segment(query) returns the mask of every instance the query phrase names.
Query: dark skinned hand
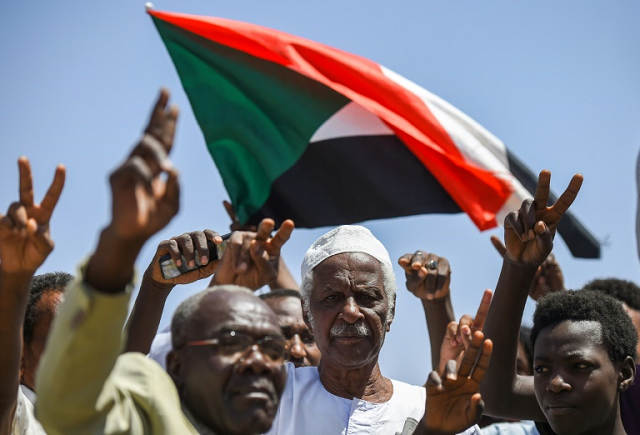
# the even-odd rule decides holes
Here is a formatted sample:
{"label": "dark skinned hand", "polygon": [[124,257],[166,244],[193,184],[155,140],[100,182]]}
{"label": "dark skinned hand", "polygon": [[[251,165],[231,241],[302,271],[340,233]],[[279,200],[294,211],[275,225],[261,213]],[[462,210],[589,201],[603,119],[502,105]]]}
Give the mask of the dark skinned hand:
{"label": "dark skinned hand", "polygon": [[440,349],[440,361],[438,369],[438,373],[443,374],[448,361],[455,360],[459,367],[465,353],[470,347],[472,338],[476,331],[482,331],[489,309],[492,297],[492,290],[485,290],[475,317],[466,314],[462,316],[458,322],[450,322],[447,327],[447,330]]}
{"label": "dark skinned hand", "polygon": [[56,168],[54,179],[40,204],[34,203],[34,197],[32,173],[29,161],[26,157],[21,157],[18,161],[20,182],[19,187],[19,201],[11,204],[6,215],[0,214],[0,269],[7,273],[20,273],[33,274],[54,248],[54,243],[50,236],[49,222],[64,186],[66,172],[64,166],[60,165]]}
{"label": "dark skinned hand", "polygon": [[547,206],[549,197],[551,172],[544,169],[540,174],[534,200],[528,199],[523,202],[521,208],[516,212],[512,212],[507,215],[504,223],[506,252],[505,258],[514,263],[537,268],[544,262],[551,251],[553,246],[553,240],[558,224],[577,196],[583,181],[581,173],[574,175],[567,188],[553,205]]}
{"label": "dark skinned hand", "polygon": [[243,286],[255,290],[274,281],[278,275],[280,252],[281,248],[288,240],[294,228],[294,223],[290,220],[284,221],[281,226],[273,236],[270,235],[274,229],[275,224],[272,219],[263,219],[259,225],[257,232],[234,232],[227,242],[224,255],[218,264],[218,268],[210,285],[233,284]]}
{"label": "dark skinned hand", "polygon": [[[445,258],[419,250],[412,254],[406,254],[399,258],[398,263],[405,271],[406,283],[407,289],[417,297],[421,299],[430,300],[442,299],[450,293],[450,277],[451,273],[449,261]],[[433,266],[432,260],[436,263],[434,268]]]}
{"label": "dark skinned hand", "polygon": [[[223,242],[219,234],[212,230],[206,229],[203,231],[195,231],[183,234],[161,242],[159,244],[153,259],[149,265],[146,271],[143,279],[148,280],[154,287],[162,290],[169,291],[176,285],[189,284],[208,277],[214,273],[217,267],[218,260],[210,261],[211,256],[208,248],[207,239],[217,245]],[[176,265],[181,266],[183,254],[189,267],[195,267],[195,251],[197,250],[202,266],[182,274],[174,278],[164,279],[159,262],[160,257],[169,254]]]}
{"label": "dark skinned hand", "polygon": [[[122,165],[113,172],[110,177],[112,196],[112,221],[109,229],[122,240],[137,240],[143,242],[165,226],[179,211],[179,188],[177,171],[173,167],[168,155],[172,149],[178,114],[177,108],[173,107],[167,108],[169,93],[163,88],[155,105],[148,125],[142,138]],[[166,173],[166,179],[160,176]]]}
{"label": "dark skinned hand", "polygon": [[479,421],[483,411],[484,405],[479,390],[480,384],[489,365],[492,352],[492,342],[484,339],[482,331],[476,331],[473,336],[470,346],[457,371],[455,361],[449,361],[446,365],[442,378],[435,370],[431,372],[426,384],[427,396],[425,415],[421,423],[429,434],[455,434],[463,431]]}
{"label": "dark skinned hand", "polygon": [[[533,300],[537,301],[542,297],[549,293],[564,290],[564,279],[562,271],[558,262],[553,254],[549,254],[547,258],[537,270],[533,281],[529,291],[529,295]],[[490,237],[493,245],[503,258],[506,253],[506,248],[498,236],[495,235]]]}

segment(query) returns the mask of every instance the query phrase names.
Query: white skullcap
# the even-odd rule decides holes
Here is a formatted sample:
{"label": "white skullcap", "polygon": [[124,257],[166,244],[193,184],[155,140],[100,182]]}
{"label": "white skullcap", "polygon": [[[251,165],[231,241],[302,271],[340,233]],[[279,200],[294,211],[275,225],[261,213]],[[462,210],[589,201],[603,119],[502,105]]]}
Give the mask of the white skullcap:
{"label": "white skullcap", "polygon": [[375,258],[382,264],[388,266],[392,271],[392,264],[388,252],[379,240],[375,238],[368,228],[356,225],[343,225],[332,230],[325,234],[315,241],[307,251],[304,257],[301,268],[301,276],[304,278],[308,273],[324,260],[339,253],[359,252],[368,254]]}

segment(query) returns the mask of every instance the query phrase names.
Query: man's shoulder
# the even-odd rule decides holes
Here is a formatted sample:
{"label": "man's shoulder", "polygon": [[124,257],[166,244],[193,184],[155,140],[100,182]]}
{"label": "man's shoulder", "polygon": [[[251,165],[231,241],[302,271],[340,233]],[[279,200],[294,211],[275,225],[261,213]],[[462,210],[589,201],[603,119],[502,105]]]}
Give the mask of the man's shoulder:
{"label": "man's shoulder", "polygon": [[[123,406],[137,409],[145,426],[149,428],[150,433],[176,433],[193,434],[198,433],[183,412],[177,390],[173,381],[166,371],[155,361],[138,352],[128,352],[119,356],[113,370],[109,380],[113,385]],[[110,417],[114,417],[117,413]]]}
{"label": "man's shoulder", "polygon": [[124,388],[130,390],[138,395],[150,395],[152,399],[155,391],[161,391],[165,394],[177,394],[174,383],[168,374],[157,362],[138,352],[128,352],[119,356],[117,360],[110,378],[117,386],[120,389]]}

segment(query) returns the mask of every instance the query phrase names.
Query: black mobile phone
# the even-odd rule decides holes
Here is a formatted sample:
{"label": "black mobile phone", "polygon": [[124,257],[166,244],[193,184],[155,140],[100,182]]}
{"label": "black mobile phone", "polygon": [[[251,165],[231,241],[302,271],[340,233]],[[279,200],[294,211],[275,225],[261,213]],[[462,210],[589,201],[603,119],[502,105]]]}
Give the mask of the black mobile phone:
{"label": "black mobile phone", "polygon": [[[164,255],[159,258],[159,262],[164,279],[169,279],[174,278],[189,271],[202,267],[200,260],[200,256],[196,249],[194,253],[196,267],[188,267],[187,262],[183,254],[181,258],[182,262],[181,266],[177,266],[169,254]],[[207,243],[209,252],[209,263],[222,257],[227,243],[223,243],[217,245],[207,239]],[[224,241],[228,240],[231,235],[231,233],[220,236]]]}

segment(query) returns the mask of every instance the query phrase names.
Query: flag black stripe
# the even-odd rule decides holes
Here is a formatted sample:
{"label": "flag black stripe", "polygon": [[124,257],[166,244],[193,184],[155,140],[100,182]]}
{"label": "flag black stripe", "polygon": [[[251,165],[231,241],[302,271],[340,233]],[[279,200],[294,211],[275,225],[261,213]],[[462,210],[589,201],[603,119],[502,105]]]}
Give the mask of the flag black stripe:
{"label": "flag black stripe", "polygon": [[360,222],[367,220],[430,213],[460,213],[461,209],[433,176],[396,136],[380,135],[335,138],[310,144],[299,161],[274,182],[269,198],[259,211],[252,216],[250,222],[255,224],[265,217],[271,217],[278,223],[288,218],[294,219],[297,227],[310,228]]}

